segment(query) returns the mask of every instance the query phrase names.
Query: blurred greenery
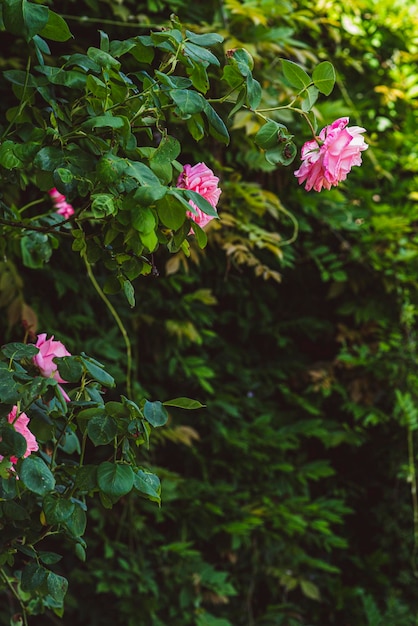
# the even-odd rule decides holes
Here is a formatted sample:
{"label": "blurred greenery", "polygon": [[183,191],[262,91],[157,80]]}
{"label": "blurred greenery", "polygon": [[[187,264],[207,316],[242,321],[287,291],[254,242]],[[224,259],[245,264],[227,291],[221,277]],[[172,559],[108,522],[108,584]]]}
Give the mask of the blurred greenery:
{"label": "blurred greenery", "polygon": [[[100,28],[116,39],[147,32],[150,25],[166,26],[172,13],[198,33],[217,32],[224,36],[223,51],[245,47],[255,58],[254,76],[264,88],[264,109],[287,102],[290,89],[282,81],[277,60],[283,56],[310,71],[321,61],[331,61],[337,70],[337,84],[330,98],[320,97],[314,109],[322,125],[348,114],[351,124],[366,127],[369,146],[362,163],[338,189],[318,194],[299,188],[291,169],[267,163],[253,140],[261,123],[250,111],[232,115],[228,148],[215,140],[203,148],[178,125],[175,132],[190,162],[206,161],[220,173],[223,191],[217,223],[210,222],[205,251],[193,243],[189,255],[156,250],[152,275],[135,277],[136,307],[113,297],[132,340],[136,395],[164,399],[182,396],[196,398],[206,406],[192,413],[168,406],[169,422],[153,436],[145,461],[162,483],[162,508],[134,494],[123,498],[109,511],[98,500],[90,510],[85,564],[70,549],[60,572],[70,580],[66,610],[61,619],[49,613],[31,619],[30,624],[158,626],[412,626],[418,624],[418,506],[416,493],[417,367],[416,340],[418,253],[417,58],[418,9],[413,1],[240,0],[193,2],[186,0],[85,0],[47,3],[69,21],[74,52],[98,42]],[[125,345],[109,314],[90,287],[81,261],[78,267],[64,243],[41,268],[1,266],[3,282],[22,294],[42,327],[57,333],[71,351],[78,347],[110,364],[108,369],[119,384],[124,384]],[[307,128],[286,109],[273,114],[276,122],[290,125],[299,149],[308,136]],[[8,52],[0,57],[1,69],[22,68],[20,42],[4,36]],[[21,340],[20,323],[9,310],[1,326],[4,340]],[[0,614],[2,623],[8,624],[13,597],[5,589]],[[2,192],[9,199],[19,195],[12,176],[2,180]],[[103,284],[107,276],[104,265],[95,264],[95,276]],[[11,107],[11,96],[3,95],[0,110]],[[299,235],[293,243],[294,226],[292,216],[297,220]],[[53,54],[62,54],[61,42],[52,46]]]}

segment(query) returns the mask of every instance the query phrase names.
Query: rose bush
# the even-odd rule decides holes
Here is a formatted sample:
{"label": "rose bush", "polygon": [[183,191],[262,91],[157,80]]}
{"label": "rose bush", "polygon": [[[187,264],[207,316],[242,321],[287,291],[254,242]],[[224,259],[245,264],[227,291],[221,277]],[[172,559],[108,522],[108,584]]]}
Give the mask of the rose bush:
{"label": "rose bush", "polygon": [[[184,28],[175,17],[162,30],[124,40],[112,40],[100,30],[100,47],[89,46],[85,54],[76,46],[76,52],[56,60],[43,38],[60,42],[59,49],[72,36],[64,19],[50,9],[27,0],[2,4],[2,27],[18,38],[23,32],[29,55],[37,56],[38,64],[28,63],[26,72],[12,68],[5,72],[8,105],[0,148],[0,173],[6,184],[1,204],[2,267],[6,275],[1,301],[13,320],[6,332],[18,335],[27,319],[12,318],[11,303],[22,300],[23,285],[16,267],[41,270],[53,267],[53,253],[61,246],[76,257],[121,334],[126,348],[125,396],[104,402],[104,391],[117,385],[102,363],[82,352],[75,357],[54,335],[39,334],[35,344],[11,343],[0,348],[0,400],[2,406],[0,453],[15,463],[20,486],[10,473],[1,479],[0,509],[8,511],[8,501],[17,502],[16,515],[6,519],[12,531],[3,544],[1,577],[20,605],[24,625],[28,616],[50,610],[61,616],[67,581],[50,567],[60,560],[45,560],[44,541],[64,537],[81,561],[86,558],[85,530],[89,498],[97,496],[102,507],[108,509],[132,491],[160,504],[159,477],[141,465],[137,447],[148,444],[151,428],[163,426],[169,417],[165,406],[199,409],[201,403],[180,397],[164,402],[148,400],[135,375],[129,335],[110,297],[122,292],[131,308],[135,306],[134,281],[154,270],[154,253],[162,247],[171,253],[190,254],[189,234],[195,231],[198,247],[205,247],[207,239],[201,228],[216,216],[221,191],[218,176],[203,162],[185,165],[176,182],[184,137],[210,142],[208,152],[217,144],[229,145],[229,122],[241,108],[262,125],[254,140],[269,166],[290,165],[297,151],[291,132],[274,118],[281,106],[271,107],[271,118],[258,109],[267,98],[252,74],[254,60],[245,50],[237,48],[224,53],[218,33],[196,34]],[[311,76],[291,62],[282,61],[290,90],[288,110],[304,119],[312,130],[313,106],[319,94],[329,95],[336,79],[330,62],[321,62]],[[334,183],[357,158],[346,141],[348,130],[328,142]],[[59,214],[70,221],[35,210],[48,192]],[[72,384],[71,399],[59,385]],[[17,416],[14,433],[10,427],[10,414]],[[109,447],[95,458],[94,447]],[[37,333],[34,319],[29,332]],[[27,443],[20,441],[18,427]],[[77,213],[70,203],[77,201]],[[8,103],[12,92],[16,101]]]}

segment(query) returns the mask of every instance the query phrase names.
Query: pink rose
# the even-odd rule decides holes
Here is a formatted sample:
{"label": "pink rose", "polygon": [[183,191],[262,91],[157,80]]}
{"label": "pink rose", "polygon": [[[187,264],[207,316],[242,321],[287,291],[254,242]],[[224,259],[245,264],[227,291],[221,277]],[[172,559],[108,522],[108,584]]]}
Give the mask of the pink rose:
{"label": "pink rose", "polygon": [[[25,438],[27,446],[26,450],[24,454],[24,458],[28,457],[31,453],[37,451],[39,447],[35,437],[29,429],[28,426],[30,420],[25,413],[21,413],[17,418],[17,408],[15,405],[10,413],[9,412],[8,419],[9,423],[13,425],[14,429]],[[18,458],[11,455],[10,460],[13,464],[17,464]],[[4,458],[0,454],[0,461]]]}
{"label": "pink rose", "polygon": [[[198,193],[208,201],[215,209],[222,191],[218,186],[219,178],[215,176],[212,170],[203,163],[199,163],[193,166],[186,164],[178,178],[177,185],[179,188],[188,189]],[[201,227],[203,228],[207,223],[213,219],[213,216],[208,215],[199,209],[194,202],[189,201],[195,212],[187,211],[186,215]]]}
{"label": "pink rose", "polygon": [[306,181],[305,189],[309,191],[313,189],[319,192],[323,187],[329,190],[332,186],[336,186],[340,181],[345,180],[352,167],[362,165],[361,152],[369,148],[361,134],[366,130],[358,126],[346,127],[350,119],[346,117],[338,119],[320,131],[318,138],[306,142],[302,148],[301,155],[302,163],[300,168],[294,172],[300,184]]}
{"label": "pink rose", "polygon": [[71,204],[66,201],[66,197],[63,194],[59,193],[57,189],[53,188],[48,192],[51,198],[56,209],[56,213],[62,215],[66,220],[74,214],[74,210]]}
{"label": "pink rose", "polygon": [[[56,357],[72,356],[71,355],[64,345],[59,341],[54,340],[54,335],[50,339],[46,339],[47,334],[43,333],[43,334],[38,335],[36,345],[39,349],[39,352],[33,357],[33,361],[44,377],[51,377],[60,383],[65,383],[69,381],[63,380],[59,374],[57,366],[52,360]],[[70,401],[70,399],[64,390],[59,386],[62,393],[66,401]]]}

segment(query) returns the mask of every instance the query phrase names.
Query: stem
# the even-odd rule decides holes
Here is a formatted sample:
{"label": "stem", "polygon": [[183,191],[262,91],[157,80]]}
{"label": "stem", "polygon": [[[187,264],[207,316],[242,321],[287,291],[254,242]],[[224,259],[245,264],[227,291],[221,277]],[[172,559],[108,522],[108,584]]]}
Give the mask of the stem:
{"label": "stem", "polygon": [[287,216],[292,222],[294,229],[292,236],[288,239],[280,243],[280,246],[289,245],[291,244],[297,239],[299,231],[298,221],[296,219],[293,214],[286,209],[282,206],[280,206],[280,212],[281,212]]}
{"label": "stem", "polygon": [[29,231],[34,231],[44,233],[50,233],[59,234],[68,237],[72,237],[71,233],[66,233],[58,228],[65,223],[69,222],[72,218],[68,218],[67,220],[60,222],[60,224],[49,227],[36,226],[28,224],[21,222],[14,222],[0,218],[0,225],[8,226],[9,227],[19,229],[23,229]]}
{"label": "stem", "polygon": [[27,61],[26,70],[25,81],[23,87],[23,91],[21,100],[18,108],[15,114],[9,124],[5,130],[2,134],[2,138],[6,137],[16,120],[22,112],[25,105],[24,100],[28,83],[29,77],[29,73],[31,62],[30,56]]}
{"label": "stem", "polygon": [[162,26],[161,24],[157,24],[136,22],[127,22],[115,20],[99,18],[93,18],[85,16],[76,16],[72,15],[60,14],[64,19],[69,20],[75,21],[83,23],[106,24],[116,26],[120,26],[130,28],[143,28],[147,30],[153,28],[161,30]]}
{"label": "stem", "polygon": [[417,483],[414,454],[413,431],[409,425],[407,434],[408,448],[409,476],[411,487],[411,492],[413,511],[413,527],[414,543],[411,561],[414,576],[418,577],[417,559],[418,549],[418,506]]}
{"label": "stem", "polygon": [[22,612],[23,624],[24,626],[28,626],[27,616],[26,613],[26,609],[20,597],[11,583],[8,577],[4,571],[2,567],[0,570],[1,577],[6,584],[12,594],[18,602],[21,608]]}
{"label": "stem", "polygon": [[116,310],[103,291],[97,281],[93,273],[92,268],[85,254],[84,253],[83,258],[85,262],[87,273],[96,291],[105,304],[115,321],[123,337],[125,343],[127,360],[126,375],[126,386],[128,397],[132,396],[131,378],[132,366],[132,351],[129,337],[125,327],[121,319]]}
{"label": "stem", "polygon": [[26,210],[31,207],[44,202],[45,201],[44,198],[39,198],[35,200],[23,206],[23,207],[19,209],[19,214],[21,214]]}

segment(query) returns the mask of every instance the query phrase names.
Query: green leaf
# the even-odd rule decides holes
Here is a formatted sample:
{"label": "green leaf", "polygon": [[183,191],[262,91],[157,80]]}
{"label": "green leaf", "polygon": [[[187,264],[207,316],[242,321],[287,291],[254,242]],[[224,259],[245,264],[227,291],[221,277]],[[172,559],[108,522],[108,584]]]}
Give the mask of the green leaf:
{"label": "green leaf", "polygon": [[107,69],[111,68],[117,71],[121,68],[121,63],[110,54],[102,50],[98,49],[94,47],[90,47],[87,51],[87,56],[101,67]]}
{"label": "green leaf", "polygon": [[259,105],[261,100],[262,92],[261,86],[259,82],[253,78],[251,74],[249,74],[246,79],[247,89],[247,102],[250,109],[256,109]]}
{"label": "green leaf", "polygon": [[99,180],[107,184],[118,181],[125,172],[128,167],[127,160],[116,156],[109,152],[101,157],[97,164],[96,171]]}
{"label": "green leaf", "polygon": [[0,445],[0,453],[3,457],[8,456],[15,456],[19,458],[25,454],[27,447],[27,443],[24,436],[15,430],[13,426],[7,422],[2,424],[1,423],[0,432],[1,436]]}
{"label": "green leaf", "polygon": [[193,225],[193,232],[200,249],[204,249],[206,245],[208,240],[207,235],[203,228],[202,228],[195,222]]}
{"label": "green leaf", "polygon": [[161,485],[160,480],[157,475],[139,469],[135,474],[134,479],[134,488],[138,491],[147,496],[151,500],[160,503],[161,499]]}
{"label": "green leaf", "polygon": [[209,64],[215,65],[219,67],[220,63],[219,59],[210,51],[200,46],[190,42],[186,42],[183,50],[185,56],[197,62],[208,65]]}
{"label": "green leaf", "polygon": [[16,381],[13,376],[13,372],[9,371],[5,363],[0,363],[0,402],[6,404],[15,404],[19,400],[21,395],[20,386]]}
{"label": "green leaf", "polygon": [[242,77],[248,77],[251,73],[254,67],[254,62],[252,56],[243,48],[239,48],[234,50],[229,58],[231,63],[233,67],[237,69],[239,73]]}
{"label": "green leaf", "polygon": [[34,166],[42,170],[51,172],[60,167],[65,167],[65,162],[64,155],[61,149],[52,146],[48,146],[41,149],[36,155],[34,159]]}
{"label": "green leaf", "polygon": [[301,106],[302,110],[308,112],[311,110],[318,98],[319,93],[319,89],[313,85],[312,85],[307,88]]}
{"label": "green leaf", "polygon": [[3,0],[2,4],[3,10],[3,19],[6,30],[15,35],[22,36],[28,41],[35,35],[40,33],[47,23],[49,10],[46,6],[36,4],[27,0]]}
{"label": "green leaf", "polygon": [[3,345],[0,349],[3,355],[10,359],[16,360],[27,359],[32,359],[39,352],[39,348],[38,348],[33,344],[26,344],[14,342]]}
{"label": "green leaf", "polygon": [[318,586],[311,582],[307,580],[301,580],[300,583],[301,590],[304,595],[309,598],[313,600],[318,600],[318,602],[321,598],[320,593]]}
{"label": "green leaf", "polygon": [[135,291],[133,286],[130,280],[126,279],[123,282],[123,290],[126,298],[131,308],[135,307],[136,302],[135,299]]}
{"label": "green leaf", "polygon": [[210,86],[209,79],[206,67],[202,64],[197,62],[193,62],[192,68],[187,70],[193,85],[197,90],[205,94],[209,89]]}
{"label": "green leaf", "polygon": [[131,221],[132,225],[138,232],[143,233],[149,233],[155,230],[156,224],[156,220],[154,214],[152,210],[146,207],[141,207],[132,213]]}
{"label": "green leaf", "polygon": [[208,47],[221,43],[225,39],[217,33],[213,33],[197,34],[190,31],[186,29],[186,36],[188,40],[195,44],[199,46]]}
{"label": "green leaf", "polygon": [[50,571],[47,578],[47,585],[48,591],[52,598],[58,603],[62,605],[65,596],[68,588],[68,582],[66,578],[55,573]]}
{"label": "green leaf", "polygon": [[55,488],[55,478],[47,465],[41,458],[31,455],[21,462],[19,470],[19,475],[24,484],[31,491],[39,495],[44,495]]}
{"label": "green leaf", "polygon": [[174,89],[169,92],[172,99],[178,108],[181,116],[184,118],[202,111],[205,109],[206,101],[201,94],[191,90]]}
{"label": "green leaf", "polygon": [[184,223],[187,209],[179,199],[172,193],[170,192],[157,203],[157,212],[162,223],[169,229],[176,230]]}
{"label": "green leaf", "polygon": [[41,36],[51,40],[60,42],[64,42],[71,38],[72,35],[67,24],[63,18],[52,10],[48,9],[48,20],[44,28],[39,33]]}
{"label": "green leaf", "polygon": [[144,417],[152,426],[157,427],[163,426],[167,422],[168,418],[168,414],[163,405],[160,401],[156,401],[152,402],[147,400],[146,399],[144,407]]}
{"label": "green leaf", "polygon": [[83,372],[83,367],[78,356],[68,356],[64,357],[60,357],[57,361],[57,365],[59,373],[62,379],[68,382],[77,382],[81,379]]}
{"label": "green leaf", "polygon": [[47,77],[49,82],[53,84],[66,86],[73,89],[82,89],[86,86],[87,78],[85,74],[81,72],[73,70],[66,70],[61,68],[46,66],[37,68],[41,73]]}
{"label": "green leaf", "polygon": [[101,193],[97,194],[92,194],[92,200],[91,208],[93,215],[97,218],[102,218],[106,216],[113,215],[117,214],[117,209],[115,205],[113,196],[109,194]]}
{"label": "green leaf", "polygon": [[336,77],[334,66],[329,61],[325,61],[316,66],[313,72],[312,77],[314,84],[321,93],[328,96],[332,91],[335,85]]}
{"label": "green leaf", "polygon": [[94,465],[85,465],[78,468],[75,480],[75,484],[79,492],[91,492],[97,488],[97,467]]}
{"label": "green leaf", "polygon": [[50,241],[47,235],[43,233],[35,231],[25,231],[28,233],[21,237],[20,244],[23,264],[27,267],[33,269],[42,268],[49,260],[52,254],[52,248],[50,244]]}
{"label": "green leaf", "polygon": [[119,498],[131,491],[134,483],[134,473],[131,467],[128,465],[113,463],[106,461],[99,465],[97,472],[98,484],[100,489],[107,495],[113,498]]}
{"label": "green leaf", "polygon": [[292,141],[288,141],[285,143],[280,144],[275,148],[270,149],[265,152],[265,157],[268,162],[272,164],[281,164],[286,166],[293,162],[294,158],[296,157],[297,151],[296,145]]}
{"label": "green leaf", "polygon": [[279,133],[282,129],[286,129],[285,125],[270,120],[264,124],[256,134],[254,138],[255,143],[259,146],[265,150],[272,148],[277,147],[279,140]]}
{"label": "green leaf", "polygon": [[74,503],[66,499],[54,494],[47,494],[43,500],[43,510],[45,514],[46,520],[51,525],[63,523],[70,517],[74,509]]}
{"label": "green leaf", "polygon": [[180,397],[165,401],[162,403],[166,406],[172,406],[184,409],[195,409],[204,408],[206,405],[201,404],[199,401],[185,397]]}
{"label": "green leaf", "polygon": [[114,438],[117,434],[117,426],[115,421],[111,416],[101,413],[88,420],[87,427],[87,432],[89,437],[95,446],[106,445],[115,439]]}
{"label": "green leaf", "polygon": [[214,217],[218,217],[218,214],[215,208],[200,194],[194,191],[187,189],[177,189],[176,192],[179,193],[196,204],[201,211],[208,215]]}
{"label": "green leaf", "polygon": [[36,590],[42,586],[45,582],[47,578],[48,572],[44,567],[32,561],[22,569],[21,584],[22,590],[26,592],[32,592]]}
{"label": "green leaf", "polygon": [[22,162],[15,153],[15,147],[19,146],[10,140],[5,140],[0,146],[0,165],[9,170],[23,166]]}
{"label": "green leaf", "polygon": [[109,374],[100,366],[87,357],[81,356],[81,361],[83,365],[92,378],[98,382],[102,385],[106,387],[115,387],[115,381],[113,377]]}
{"label": "green leaf", "polygon": [[62,556],[56,553],[47,551],[40,551],[39,553],[39,557],[42,562],[48,565],[50,565],[58,563],[62,558]]}
{"label": "green leaf", "polygon": [[291,86],[301,90],[309,86],[312,82],[310,77],[300,66],[293,62],[285,59],[281,59],[282,67],[284,75],[286,79]]}
{"label": "green leaf", "polygon": [[205,105],[204,112],[207,118],[209,126],[209,131],[212,136],[218,140],[228,145],[230,140],[229,134],[227,129],[223,121],[217,113],[209,103],[205,100]]}
{"label": "green leaf", "polygon": [[[81,537],[84,535],[87,523],[87,518],[85,512],[78,502],[74,502],[74,508],[69,518],[65,521],[65,525],[69,533],[74,537]],[[95,466],[93,470],[96,470]]]}

